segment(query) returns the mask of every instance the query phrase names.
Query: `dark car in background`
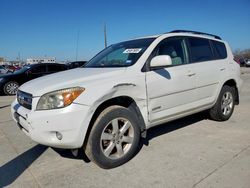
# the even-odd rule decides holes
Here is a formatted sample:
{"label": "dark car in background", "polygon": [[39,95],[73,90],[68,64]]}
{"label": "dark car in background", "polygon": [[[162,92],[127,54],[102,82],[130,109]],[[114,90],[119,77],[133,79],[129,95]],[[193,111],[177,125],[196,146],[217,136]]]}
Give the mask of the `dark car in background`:
{"label": "dark car in background", "polygon": [[17,91],[19,86],[26,82],[39,77],[61,71],[67,70],[67,66],[63,64],[51,63],[43,63],[39,64],[36,64],[25,66],[21,69],[9,74],[0,75],[0,93],[7,95],[15,95]]}
{"label": "dark car in background", "polygon": [[68,68],[68,69],[72,69],[84,66],[87,62],[88,61],[73,61],[75,62],[70,62],[66,64]]}

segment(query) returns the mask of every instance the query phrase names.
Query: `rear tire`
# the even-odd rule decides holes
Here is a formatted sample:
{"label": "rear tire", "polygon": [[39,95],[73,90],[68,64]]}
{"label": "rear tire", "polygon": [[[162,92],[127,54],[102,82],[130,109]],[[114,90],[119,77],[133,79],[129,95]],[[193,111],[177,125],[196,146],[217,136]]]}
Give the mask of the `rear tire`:
{"label": "rear tire", "polygon": [[209,111],[210,118],[213,120],[220,121],[224,121],[228,120],[231,116],[234,110],[235,102],[236,91],[234,87],[231,87],[226,85],[222,87],[222,88],[218,98],[215,104]]}
{"label": "rear tire", "polygon": [[140,131],[137,118],[132,111],[124,107],[120,106],[112,106],[107,108],[99,115],[94,124],[91,130],[88,140],[85,152],[89,159],[95,163],[102,168],[108,169],[116,167],[121,165],[125,163],[131,159],[136,153],[139,145],[140,137]]}

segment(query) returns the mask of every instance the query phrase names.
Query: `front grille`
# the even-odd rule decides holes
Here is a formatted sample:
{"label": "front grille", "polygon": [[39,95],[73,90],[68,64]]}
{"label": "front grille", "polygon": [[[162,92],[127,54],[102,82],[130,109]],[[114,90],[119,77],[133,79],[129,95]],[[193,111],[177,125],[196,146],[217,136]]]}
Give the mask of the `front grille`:
{"label": "front grille", "polygon": [[20,90],[18,90],[17,95],[17,100],[20,105],[26,108],[31,110],[32,106],[32,95],[28,93],[24,92]]}

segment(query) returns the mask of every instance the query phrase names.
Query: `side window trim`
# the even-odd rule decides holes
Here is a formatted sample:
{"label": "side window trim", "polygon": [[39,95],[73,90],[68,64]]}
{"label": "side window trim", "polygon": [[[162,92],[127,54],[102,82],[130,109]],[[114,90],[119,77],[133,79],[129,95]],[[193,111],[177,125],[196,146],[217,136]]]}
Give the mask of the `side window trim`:
{"label": "side window trim", "polygon": [[182,65],[189,64],[191,63],[190,55],[190,51],[188,45],[187,37],[183,37],[183,41],[184,55],[186,63],[185,63]]}
{"label": "side window trim", "polygon": [[217,52],[213,43],[212,40],[209,40],[210,48],[211,46],[213,56],[213,60],[217,60],[219,58],[217,56],[219,55],[217,53],[219,52]]}

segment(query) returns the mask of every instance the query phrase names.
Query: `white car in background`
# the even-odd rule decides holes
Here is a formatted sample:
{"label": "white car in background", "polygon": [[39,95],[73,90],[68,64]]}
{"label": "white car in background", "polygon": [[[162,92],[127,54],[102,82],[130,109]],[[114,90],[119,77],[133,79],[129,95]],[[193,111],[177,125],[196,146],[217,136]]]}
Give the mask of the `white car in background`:
{"label": "white car in background", "polygon": [[250,59],[246,60],[246,64],[245,62],[246,67],[249,67],[250,65]]}
{"label": "white car in background", "polygon": [[229,119],[233,112],[235,104],[239,104],[239,92],[242,82],[240,78],[240,68],[233,55],[228,44],[217,36],[199,32],[178,30],[160,35],[141,38],[118,43],[110,46],[99,53],[83,67],[39,78],[24,84],[19,88],[16,99],[12,105],[12,114],[14,119],[23,132],[33,140],[41,144],[61,148],[75,149],[82,148],[90,159],[103,168],[112,168],[123,164],[132,158],[137,150],[141,136],[145,138],[147,129],[201,111],[208,110],[211,119],[218,121],[224,121]]}

